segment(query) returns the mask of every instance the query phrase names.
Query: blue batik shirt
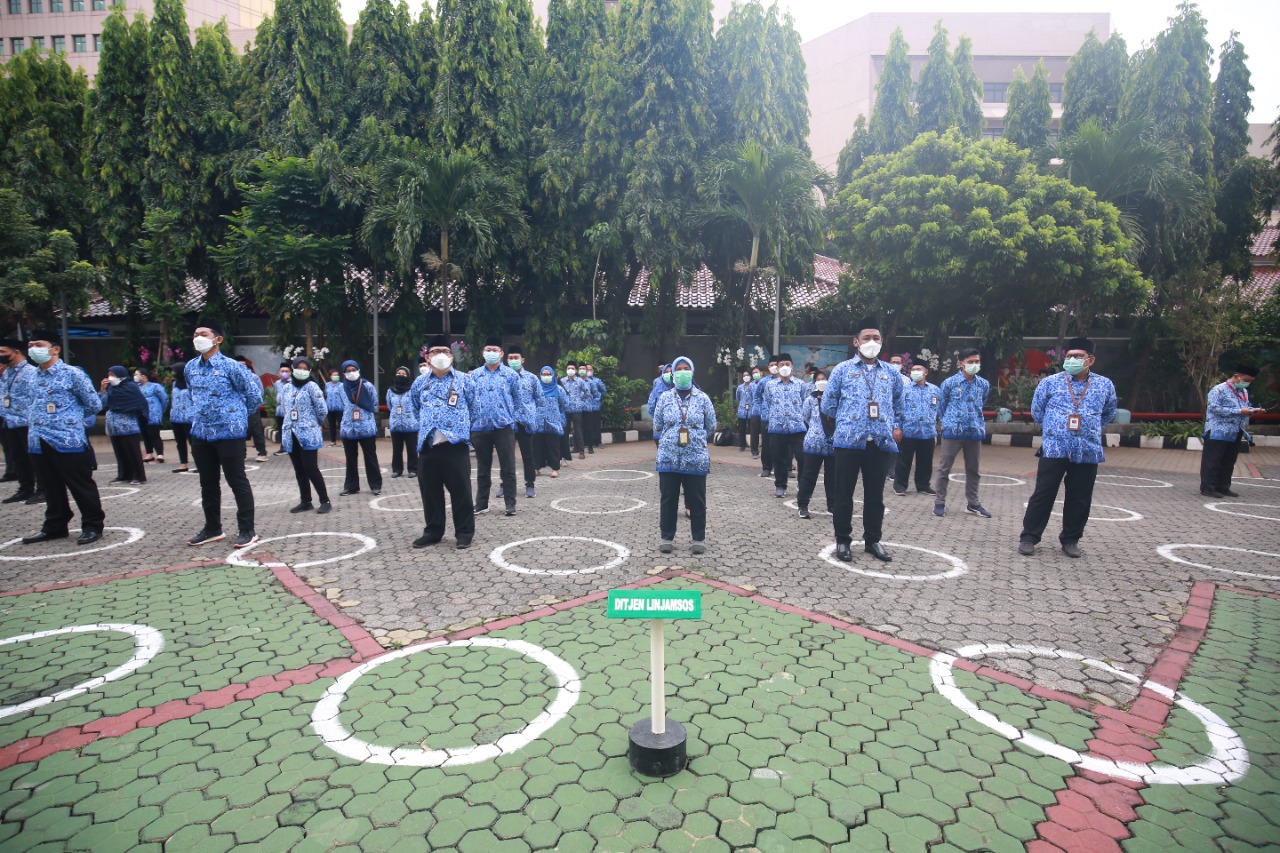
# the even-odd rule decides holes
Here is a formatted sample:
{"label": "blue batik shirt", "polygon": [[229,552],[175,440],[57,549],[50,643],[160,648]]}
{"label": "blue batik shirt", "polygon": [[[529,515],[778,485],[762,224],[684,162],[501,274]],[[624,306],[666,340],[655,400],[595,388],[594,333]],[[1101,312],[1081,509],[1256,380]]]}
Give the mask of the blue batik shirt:
{"label": "blue batik shirt", "polygon": [[564,394],[547,395],[539,390],[537,400],[537,423],[536,432],[563,435],[567,410]]}
{"label": "blue batik shirt", "polygon": [[585,380],[589,391],[589,396],[585,411],[597,412],[601,410],[603,397],[607,392],[607,388],[601,379],[593,376]]}
{"label": "blue batik shirt", "polygon": [[788,380],[779,379],[769,384],[764,390],[765,408],[769,415],[769,434],[796,434],[805,432],[806,428],[802,415],[804,403],[811,393],[802,380],[793,377]]}
{"label": "blue batik shirt", "polygon": [[[686,399],[673,389],[662,394],[655,407],[654,422],[655,435],[660,436],[656,459],[656,470],[660,473],[679,473],[705,476],[709,473],[710,463],[708,444],[717,427],[714,405],[709,397],[697,388],[693,388]],[[679,434],[682,427],[687,428],[689,436],[688,445],[679,447]]]}
{"label": "blue batik shirt", "polygon": [[475,395],[475,403],[471,411],[471,432],[478,432],[512,428],[517,419],[518,379],[514,370],[506,365],[499,365],[491,371],[486,365],[475,369],[469,373]]}
{"label": "blue batik shirt", "polygon": [[747,419],[751,417],[751,412],[753,408],[754,393],[750,382],[741,383],[735,389],[734,393],[737,406],[736,417],[740,419]]}
{"label": "blue batik shirt", "polygon": [[9,367],[0,378],[0,413],[8,427],[17,429],[28,426],[27,414],[35,397],[36,378],[39,368],[29,361],[24,360],[21,364]]}
{"label": "blue batik shirt", "polygon": [[1242,414],[1242,408],[1251,408],[1247,389],[1237,389],[1228,381],[1217,385],[1208,393],[1205,424],[1203,438],[1213,440],[1237,441],[1241,433],[1248,437],[1247,427],[1251,416]]}
{"label": "blue batik shirt", "polygon": [[162,425],[164,418],[164,413],[169,404],[169,396],[161,383],[149,381],[146,385],[141,386],[141,390],[148,404],[150,424],[158,427]]}
{"label": "blue batik shirt", "polygon": [[290,384],[291,380],[285,380],[277,379],[273,384],[276,395],[276,399],[277,403],[274,415],[278,417],[284,415],[284,408],[280,401],[281,392],[283,387]]}
{"label": "blue batik shirt", "polygon": [[326,383],[325,388],[325,395],[328,412],[338,412],[344,410],[342,380],[335,382],[331,381]]}
{"label": "blue batik shirt", "polygon": [[990,392],[989,382],[980,376],[968,379],[958,372],[943,381],[940,387],[938,414],[942,424],[942,437],[946,439],[967,440],[981,440],[986,436],[983,406]]}
{"label": "blue batik shirt", "polygon": [[674,386],[666,383],[661,377],[654,383],[647,405],[647,409],[651,416],[655,415],[656,406],[662,394],[669,390],[672,390]]}
{"label": "blue batik shirt", "polygon": [[191,397],[189,389],[179,388],[175,386],[172,391],[169,417],[171,424],[190,424],[192,420],[191,403]]}
{"label": "blue batik shirt", "polygon": [[107,408],[108,392],[100,392],[99,396],[105,413],[105,428],[108,436],[121,436],[140,435],[143,430],[143,425],[139,423],[138,415],[131,413],[121,413]]}
{"label": "blue batik shirt", "polygon": [[[444,437],[444,441],[453,444],[466,443],[470,441],[472,412],[476,400],[474,384],[467,375],[451,368],[444,376],[438,376],[432,371],[418,377],[408,393],[408,402],[418,420],[418,448],[420,452],[435,443],[437,429]],[[455,404],[451,407],[448,400],[456,393]]]}
{"label": "blue batik shirt", "polygon": [[[1033,418],[1042,428],[1042,446],[1038,455],[1044,458],[1067,459],[1072,462],[1096,464],[1104,461],[1103,428],[1114,420],[1117,407],[1117,400],[1113,382],[1091,371],[1086,380],[1074,379],[1064,372],[1043,379],[1036,388],[1031,408]],[[1075,432],[1068,430],[1069,418],[1074,412],[1081,416],[1081,429]]]}
{"label": "blue batik shirt", "polygon": [[407,399],[410,392],[399,393],[389,388],[386,393],[385,400],[389,413],[389,419],[388,428],[390,432],[401,433],[418,433],[418,425],[416,417],[413,413]]}
{"label": "blue batik shirt", "polygon": [[903,388],[903,403],[902,430],[905,438],[935,440],[938,433],[937,423],[941,394],[939,387],[925,381],[923,385],[912,382]]}
{"label": "blue batik shirt", "polygon": [[566,407],[568,413],[579,413],[586,411],[587,401],[590,392],[585,380],[576,376],[572,377],[565,377],[560,382],[562,391],[566,396]]}
{"label": "blue batik shirt", "polygon": [[283,418],[281,446],[287,452],[291,453],[295,440],[303,451],[319,450],[323,445],[323,435],[322,426],[326,420],[328,412],[326,396],[317,383],[306,381],[300,389],[291,381],[277,383],[278,408]]}
{"label": "blue batik shirt", "polygon": [[820,411],[820,404],[821,398],[811,393],[804,403],[802,411],[802,417],[806,427],[803,452],[807,454],[830,457],[834,455],[834,442],[826,436],[821,422]]}
{"label": "blue batik shirt", "polygon": [[[351,399],[351,395],[345,387],[341,390],[344,406],[339,435],[344,439],[356,440],[375,437],[377,433],[377,412],[358,405]],[[356,395],[361,398],[367,395],[369,399],[376,401],[376,390],[370,381],[360,378],[360,390]],[[358,420],[355,412],[359,412]]]}
{"label": "blue batik shirt", "polygon": [[533,433],[539,432],[538,399],[543,394],[539,377],[523,368],[515,372],[517,381],[516,406],[516,423],[525,428],[526,432]]}
{"label": "blue batik shirt", "polygon": [[260,380],[250,369],[219,352],[207,358],[196,358],[186,363],[185,372],[192,402],[192,436],[205,441],[242,440],[248,435],[248,415],[259,408],[262,402],[264,389]]}
{"label": "blue batik shirt", "polygon": [[[899,372],[886,362],[878,360],[868,365],[856,356],[836,366],[829,375],[829,382],[820,407],[822,413],[835,418],[834,446],[839,449],[865,449],[869,440],[874,440],[879,451],[891,453],[899,452],[892,431],[901,427],[902,396],[903,388]],[[878,419],[870,418],[870,404],[874,400],[878,405]]]}
{"label": "blue batik shirt", "polygon": [[102,403],[86,373],[59,360],[44,370],[37,369],[33,398],[27,412],[29,453],[41,453],[40,441],[49,444],[56,452],[71,453],[84,451],[87,445],[84,421],[101,410]]}
{"label": "blue batik shirt", "polygon": [[765,393],[766,388],[773,382],[777,381],[777,377],[772,375],[764,375],[760,381],[754,384],[753,393],[753,398],[755,406],[755,414],[759,416],[762,422],[768,423],[769,415]]}

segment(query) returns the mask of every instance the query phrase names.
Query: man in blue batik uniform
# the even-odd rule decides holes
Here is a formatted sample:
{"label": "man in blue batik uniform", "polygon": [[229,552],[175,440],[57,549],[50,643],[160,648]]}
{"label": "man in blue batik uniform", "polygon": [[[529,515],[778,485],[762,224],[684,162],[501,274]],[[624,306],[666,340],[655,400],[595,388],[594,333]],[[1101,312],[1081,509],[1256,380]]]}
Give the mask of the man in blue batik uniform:
{"label": "man in blue batik uniform", "polygon": [[[543,392],[537,374],[524,370],[524,357],[521,347],[509,346],[507,353],[507,364],[517,375],[517,420],[516,441],[520,449],[526,498],[534,498],[536,494],[535,484],[540,455],[537,449],[538,418],[537,403]],[[505,490],[499,493],[505,497]]]}
{"label": "man in blue batik uniform", "polygon": [[1018,552],[1031,557],[1047,525],[1061,484],[1066,483],[1062,530],[1059,539],[1063,553],[1077,559],[1081,556],[1078,544],[1089,517],[1098,464],[1104,461],[1103,429],[1114,419],[1117,407],[1116,393],[1111,380],[1090,371],[1095,362],[1093,341],[1081,337],[1067,341],[1063,363],[1064,373],[1044,377],[1037,387],[1031,407],[1033,418],[1042,428],[1042,445],[1037,454],[1039,458],[1036,487],[1025,511]]}
{"label": "man in blue batik uniform", "polygon": [[474,385],[468,376],[454,369],[452,353],[446,336],[438,335],[429,340],[427,355],[430,370],[416,379],[406,399],[418,420],[419,475],[417,479],[423,503],[425,524],[423,535],[413,542],[415,549],[430,546],[442,541],[445,528],[445,490],[450,496],[457,550],[469,548],[475,533],[475,517],[470,478],[470,459],[468,450],[475,399]]}
{"label": "man in blue batik uniform", "polygon": [[584,414],[590,392],[585,379],[578,376],[578,365],[574,362],[570,362],[566,365],[565,378],[560,382],[566,397],[566,410],[569,424],[572,428],[572,451],[580,459],[585,459],[584,442]]}
{"label": "man in blue batik uniform", "polygon": [[1214,387],[1208,394],[1200,473],[1200,494],[1213,498],[1240,497],[1231,488],[1232,475],[1242,442],[1251,439],[1247,430],[1250,417],[1266,410],[1250,405],[1248,387],[1258,376],[1258,368],[1251,365],[1238,365],[1230,379]]}
{"label": "man in blue batik uniform", "polygon": [[934,486],[936,492],[934,515],[940,517],[944,516],[951,469],[957,455],[963,451],[966,477],[965,483],[966,511],[984,518],[992,518],[991,514],[982,505],[979,498],[980,469],[979,464],[982,442],[985,437],[985,422],[983,416],[983,407],[990,391],[989,382],[978,375],[981,368],[980,351],[975,348],[965,348],[957,354],[959,371],[945,380],[940,387],[938,414],[942,424],[942,445]]}
{"label": "man in blue batik uniform", "polygon": [[1,339],[0,344],[0,362],[8,366],[0,377],[0,421],[4,421],[5,431],[2,436],[18,483],[17,492],[1,501],[5,503],[39,503],[41,499],[35,477],[35,463],[28,451],[28,428],[27,413],[34,399],[36,377],[39,371],[26,357],[26,345],[15,339]]}
{"label": "man in blue batik uniform", "polygon": [[470,376],[475,395],[475,407],[471,413],[471,443],[476,452],[477,478],[474,511],[478,514],[487,512],[491,486],[492,457],[496,449],[500,471],[500,492],[505,504],[505,516],[516,515],[515,428],[518,417],[519,380],[514,370],[502,363],[504,352],[500,337],[487,339],[483,351],[484,365],[471,371]]}
{"label": "man in blue batik uniform", "polygon": [[775,484],[774,496],[781,499],[785,494],[793,459],[801,467],[804,463],[804,440],[807,429],[802,415],[804,404],[810,393],[806,384],[793,376],[793,363],[790,354],[782,353],[777,356],[778,378],[765,386],[763,393],[764,403],[763,408],[768,417],[769,441],[773,463]]}

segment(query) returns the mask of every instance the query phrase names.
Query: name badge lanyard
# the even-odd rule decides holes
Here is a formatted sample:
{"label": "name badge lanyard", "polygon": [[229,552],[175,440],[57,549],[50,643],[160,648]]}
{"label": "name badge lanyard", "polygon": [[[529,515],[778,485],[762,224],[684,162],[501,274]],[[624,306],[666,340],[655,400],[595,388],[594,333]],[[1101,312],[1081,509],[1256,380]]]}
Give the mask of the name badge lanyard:
{"label": "name badge lanyard", "polygon": [[871,376],[871,370],[879,370],[876,366],[866,370],[865,365],[862,373],[862,377],[868,391],[868,405],[867,414],[869,420],[879,420],[880,416],[880,408],[878,402],[874,397],[875,381]]}
{"label": "name badge lanyard", "polygon": [[31,363],[24,360],[21,365],[11,368],[5,372],[5,393],[3,399],[3,408],[10,408],[12,404],[11,399],[12,388],[16,382],[19,370]]}
{"label": "name badge lanyard", "polygon": [[1082,420],[1079,410],[1079,405],[1086,398],[1091,380],[1091,375],[1085,382],[1085,386],[1078,399],[1075,393],[1071,376],[1068,374],[1066,378],[1067,389],[1073,405],[1073,413],[1068,416],[1067,427],[1069,431],[1078,432],[1081,430]]}
{"label": "name badge lanyard", "polygon": [[687,402],[682,405],[677,400],[677,405],[681,414],[682,425],[678,432],[678,446],[683,447],[688,446],[690,442],[690,434],[687,425],[687,414],[689,403]]}

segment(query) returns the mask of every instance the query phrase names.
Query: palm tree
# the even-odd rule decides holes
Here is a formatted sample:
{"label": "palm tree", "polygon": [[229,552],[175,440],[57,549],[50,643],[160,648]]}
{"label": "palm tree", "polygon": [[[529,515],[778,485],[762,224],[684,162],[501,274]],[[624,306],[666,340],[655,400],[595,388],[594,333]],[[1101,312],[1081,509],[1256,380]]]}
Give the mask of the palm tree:
{"label": "palm tree", "polygon": [[707,187],[712,202],[702,217],[704,222],[729,221],[744,224],[751,234],[751,248],[745,271],[739,344],[745,348],[748,313],[751,308],[752,289],[759,266],[762,247],[769,251],[780,268],[786,260],[798,257],[819,239],[822,220],[820,191],[827,183],[827,174],[796,146],[766,147],[753,139],[729,146],[707,166]]}
{"label": "palm tree", "polygon": [[[380,168],[379,191],[362,224],[361,239],[368,246],[375,242],[378,230],[390,231],[392,251],[403,273],[409,274],[421,260],[427,270],[440,275],[443,286],[442,325],[444,334],[451,334],[450,316],[452,283],[462,277],[461,267],[451,261],[450,246],[452,237],[465,232],[474,255],[472,262],[484,260],[498,243],[495,234],[503,228],[511,235],[522,236],[527,226],[510,184],[489,170],[480,159],[461,153],[445,154],[431,150],[415,158],[392,158]],[[418,251],[425,226],[439,231],[439,250]]]}

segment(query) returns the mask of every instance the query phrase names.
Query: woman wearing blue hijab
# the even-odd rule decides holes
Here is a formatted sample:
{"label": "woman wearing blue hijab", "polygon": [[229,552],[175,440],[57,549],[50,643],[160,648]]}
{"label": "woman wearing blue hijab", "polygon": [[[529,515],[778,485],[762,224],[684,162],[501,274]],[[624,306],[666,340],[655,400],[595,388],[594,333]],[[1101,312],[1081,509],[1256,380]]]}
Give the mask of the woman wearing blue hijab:
{"label": "woman wearing blue hijab", "polygon": [[658,438],[656,464],[660,489],[660,536],[659,551],[670,554],[673,550],[681,490],[690,519],[693,555],[705,553],[706,501],[706,479],[710,469],[709,442],[716,429],[715,406],[708,396],[693,384],[694,364],[688,357],[678,357],[672,364],[672,388],[659,396],[654,408],[654,433]]}
{"label": "woman wearing blue hijab", "polygon": [[359,364],[353,360],[343,361],[341,368],[343,373],[342,391],[344,408],[340,430],[346,459],[346,469],[342,497],[360,492],[358,468],[359,454],[363,452],[367,480],[374,495],[380,495],[382,479],[376,451],[377,419],[377,402],[376,389],[370,381],[361,378]]}
{"label": "woman wearing blue hijab", "polygon": [[539,376],[542,393],[536,399],[537,415],[535,440],[539,449],[537,456],[539,460],[538,468],[551,467],[551,478],[558,478],[561,461],[561,439],[564,433],[567,405],[556,378],[554,367],[548,365],[541,369]]}
{"label": "woman wearing blue hijab", "polygon": [[100,381],[100,393],[106,418],[106,427],[117,462],[117,477],[109,482],[139,485],[147,480],[141,446],[143,433],[149,422],[149,404],[138,384],[132,379],[123,365],[110,366],[108,377]]}

